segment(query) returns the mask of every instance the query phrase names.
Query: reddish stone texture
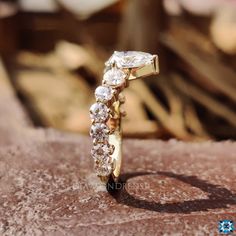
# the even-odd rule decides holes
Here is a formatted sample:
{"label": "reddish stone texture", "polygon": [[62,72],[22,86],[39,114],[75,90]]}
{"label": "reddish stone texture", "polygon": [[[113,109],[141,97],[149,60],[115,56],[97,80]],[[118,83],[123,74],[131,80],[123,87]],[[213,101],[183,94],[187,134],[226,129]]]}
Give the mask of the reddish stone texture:
{"label": "reddish stone texture", "polygon": [[24,138],[11,144],[0,147],[0,235],[130,235],[175,235],[218,235],[217,225],[219,220],[226,219],[233,219],[236,223],[236,155],[236,144],[232,142],[217,143],[209,142],[196,144],[173,141],[165,142],[157,141],[127,140],[124,144],[124,161],[122,174],[123,188],[109,193],[93,173],[93,160],[89,157],[90,138],[74,135],[62,134],[51,130],[45,131],[40,130],[27,132]]}

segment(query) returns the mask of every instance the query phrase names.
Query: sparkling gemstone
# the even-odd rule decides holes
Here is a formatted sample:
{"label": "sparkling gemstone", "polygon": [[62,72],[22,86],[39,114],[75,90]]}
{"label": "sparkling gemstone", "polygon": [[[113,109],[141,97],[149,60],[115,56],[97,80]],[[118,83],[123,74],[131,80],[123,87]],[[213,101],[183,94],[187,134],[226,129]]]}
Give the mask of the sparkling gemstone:
{"label": "sparkling gemstone", "polygon": [[111,158],[110,155],[112,154],[113,150],[113,148],[108,144],[98,144],[94,146],[91,151],[92,157],[96,160],[94,161],[99,161],[108,163],[111,162]]}
{"label": "sparkling gemstone", "polygon": [[110,155],[107,155],[103,156],[96,156],[96,159],[94,156],[94,161],[95,161],[101,165],[102,163],[102,165],[105,164],[111,164],[112,162],[112,157]]}
{"label": "sparkling gemstone", "polygon": [[90,133],[91,137],[97,140],[98,141],[103,141],[108,138],[109,129],[107,125],[100,123],[96,123],[91,126],[91,128]]}
{"label": "sparkling gemstone", "polygon": [[96,122],[102,122],[107,120],[109,114],[108,113],[108,107],[102,103],[96,103],[92,105],[90,109],[90,115],[91,119],[92,119]]}
{"label": "sparkling gemstone", "polygon": [[136,51],[124,51],[118,52],[120,51],[115,51],[108,61],[105,63],[107,67],[108,66],[115,63],[118,67],[127,68],[131,68],[143,66],[147,64],[148,64],[152,63],[153,57],[154,56],[148,53]]}
{"label": "sparkling gemstone", "polygon": [[101,164],[103,165],[97,164],[99,165],[95,165],[95,170],[98,176],[107,176],[111,174],[112,172],[112,165],[110,164]]}
{"label": "sparkling gemstone", "polygon": [[124,84],[125,82],[126,73],[121,70],[116,68],[113,68],[109,70],[105,73],[103,78],[105,83],[108,85],[116,87],[118,87]]}
{"label": "sparkling gemstone", "polygon": [[112,89],[109,87],[103,86],[99,86],[95,91],[95,96],[97,100],[103,102],[107,102],[112,99],[113,95],[112,93]]}

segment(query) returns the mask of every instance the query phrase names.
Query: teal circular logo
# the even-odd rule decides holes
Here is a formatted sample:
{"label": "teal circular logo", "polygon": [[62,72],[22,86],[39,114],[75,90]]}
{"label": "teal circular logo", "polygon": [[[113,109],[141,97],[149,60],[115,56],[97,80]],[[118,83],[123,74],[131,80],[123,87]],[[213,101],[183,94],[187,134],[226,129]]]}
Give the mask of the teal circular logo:
{"label": "teal circular logo", "polygon": [[234,230],[234,222],[231,220],[223,220],[219,221],[218,227],[219,233],[225,234],[229,234],[233,232]]}

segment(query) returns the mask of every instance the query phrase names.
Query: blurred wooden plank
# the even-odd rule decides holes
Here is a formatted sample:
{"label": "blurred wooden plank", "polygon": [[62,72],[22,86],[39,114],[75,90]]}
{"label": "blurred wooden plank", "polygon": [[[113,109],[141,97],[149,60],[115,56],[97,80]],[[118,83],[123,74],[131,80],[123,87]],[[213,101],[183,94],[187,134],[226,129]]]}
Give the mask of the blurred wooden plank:
{"label": "blurred wooden plank", "polygon": [[162,35],[161,40],[162,44],[168,48],[178,56],[179,60],[174,63],[178,65],[180,70],[184,70],[186,72],[198,83],[205,89],[212,92],[218,93],[222,93],[234,101],[236,101],[236,72],[228,66],[223,63],[222,62],[217,54],[214,50],[210,45],[207,39],[205,38],[193,29],[185,24],[173,24],[171,29],[167,32]]}
{"label": "blurred wooden plank", "polygon": [[[160,138],[164,136],[165,135],[165,131],[158,125],[156,121],[146,120],[125,120],[122,125],[123,129],[123,133],[125,138],[147,139],[156,138]],[[133,113],[129,113],[130,116]]]}
{"label": "blurred wooden plank", "polygon": [[34,110],[40,117],[43,125],[65,130],[71,130],[71,120],[76,119],[82,129],[81,132],[87,132],[90,121],[88,109],[92,96],[92,92],[83,80],[77,76],[76,77],[65,73],[53,74],[49,72],[29,71],[19,71],[17,77],[17,85],[20,91],[28,101],[28,105],[31,105]]}
{"label": "blurred wooden plank", "polygon": [[17,18],[18,7],[16,3],[11,2],[7,2],[1,1],[0,4],[0,53],[6,53],[4,54],[12,53],[17,48],[18,44],[18,39],[17,24],[18,16]]}
{"label": "blurred wooden plank", "polygon": [[236,127],[236,113],[224,104],[219,101],[218,101],[213,98],[203,90],[198,88],[190,83],[184,80],[181,76],[177,75],[172,75],[172,78],[176,87],[181,91],[199,103],[204,106],[209,110],[220,117],[228,121],[232,126]]}
{"label": "blurred wooden plank", "polygon": [[165,139],[165,136],[170,137],[175,137],[182,140],[203,140],[208,137],[205,135],[199,136],[188,131],[186,127],[185,121],[183,115],[183,105],[180,97],[171,90],[168,89],[167,93],[169,94],[167,98],[170,109],[169,109],[158,99],[155,96],[151,91],[145,84],[143,81],[138,80],[134,82],[136,83],[130,84],[131,88],[138,93],[142,101],[153,115],[156,119],[158,123],[161,128],[161,134]]}
{"label": "blurred wooden plank", "polygon": [[[90,88],[87,82],[87,77],[78,75],[78,72],[81,67],[93,73],[94,77],[97,81],[93,81],[93,84],[100,84],[102,78],[101,74],[104,62],[98,57],[92,57],[93,53],[91,49],[66,42],[60,42],[54,51],[48,54],[36,54],[28,52],[22,52],[17,55],[17,60],[19,69],[16,69],[16,86],[25,99],[26,105],[38,118],[40,125],[75,132],[88,134],[90,128],[89,107],[91,103],[95,101],[93,92],[94,88]],[[128,116],[124,120],[124,136],[127,137],[145,138],[158,137],[162,134],[162,132],[155,121],[149,121],[142,101],[136,93],[130,89],[125,90],[126,102],[123,109],[129,114],[133,114]],[[143,126],[139,124],[143,122]]]}
{"label": "blurred wooden plank", "polygon": [[152,53],[156,53],[160,49],[158,40],[160,32],[166,27],[166,23],[167,18],[163,6],[162,1],[150,0],[148,1],[136,0],[134,1],[127,1],[124,7],[123,15],[120,28],[120,36],[119,40],[118,45],[121,50],[133,50],[146,51]]}
{"label": "blurred wooden plank", "polygon": [[20,103],[10,82],[10,80],[3,63],[2,59],[0,57],[0,125],[1,127],[6,129],[9,127],[28,127],[32,125],[30,120],[28,116]]}

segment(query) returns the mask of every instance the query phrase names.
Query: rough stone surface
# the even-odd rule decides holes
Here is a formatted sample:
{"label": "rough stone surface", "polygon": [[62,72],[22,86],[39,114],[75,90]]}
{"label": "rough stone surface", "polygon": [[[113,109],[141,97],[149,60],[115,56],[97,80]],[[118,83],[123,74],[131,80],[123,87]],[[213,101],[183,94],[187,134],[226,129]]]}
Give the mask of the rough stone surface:
{"label": "rough stone surface", "polygon": [[[175,235],[217,235],[217,222],[222,219],[231,219],[236,221],[236,169],[235,162],[236,144],[231,142],[217,143],[188,144],[174,141],[170,142],[127,140],[124,145],[124,160],[122,180],[126,183],[125,188],[117,192],[108,193],[93,173],[93,161],[90,156],[90,139],[86,137],[56,133],[52,130],[46,132],[38,130],[34,135],[25,134],[25,143],[15,140],[14,145],[0,146],[0,235],[89,235]],[[38,136],[38,140],[33,140],[32,136]]]}

